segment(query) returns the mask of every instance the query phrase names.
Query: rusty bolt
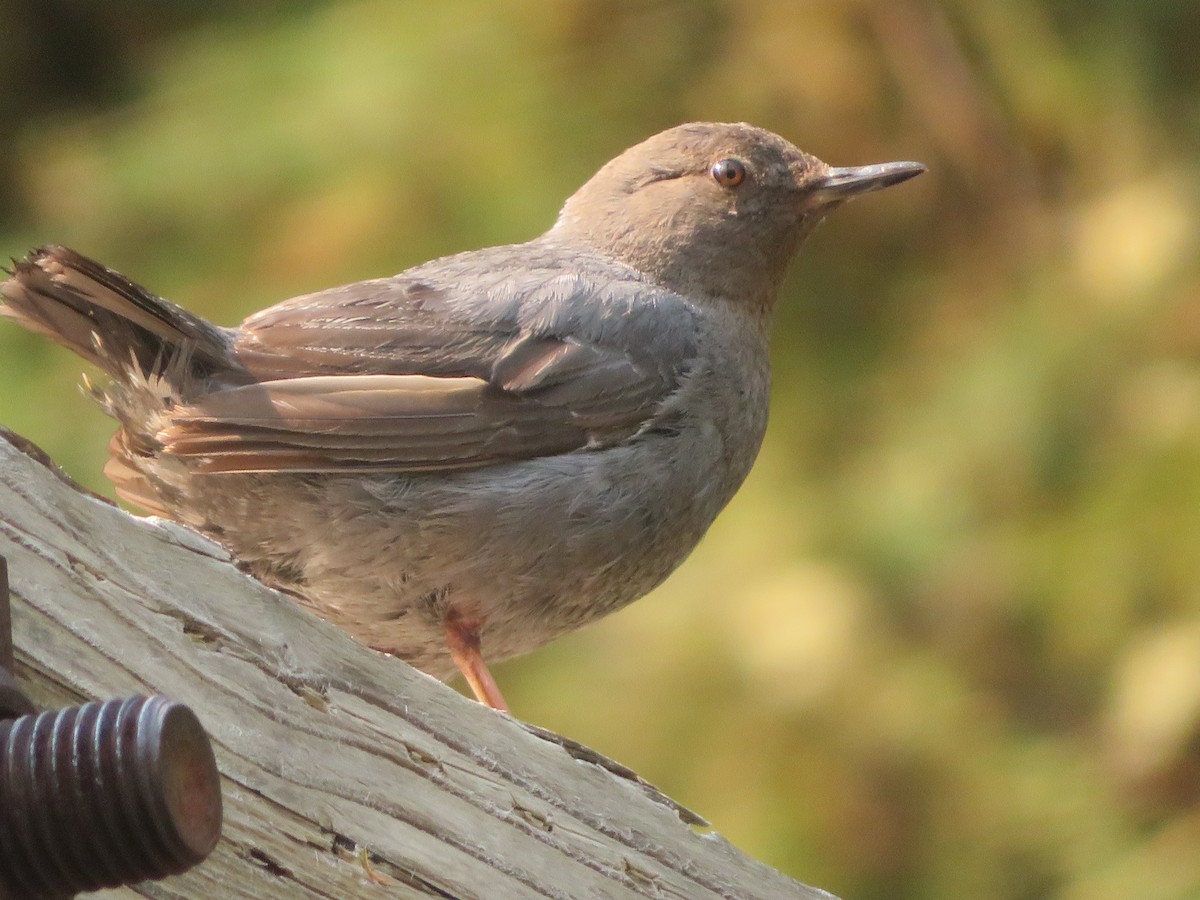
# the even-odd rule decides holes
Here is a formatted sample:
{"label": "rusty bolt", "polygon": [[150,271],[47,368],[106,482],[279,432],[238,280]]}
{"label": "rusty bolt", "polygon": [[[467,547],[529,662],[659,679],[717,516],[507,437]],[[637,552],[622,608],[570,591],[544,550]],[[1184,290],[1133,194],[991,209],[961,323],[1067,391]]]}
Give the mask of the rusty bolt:
{"label": "rusty bolt", "polygon": [[219,778],[211,743],[191,709],[160,695],[99,702],[38,714],[10,673],[13,661],[6,560],[0,555],[0,900],[43,900],[180,873],[206,858],[219,840],[222,818]]}
{"label": "rusty bolt", "polygon": [[195,714],[187,707],[160,696],[96,702],[0,722],[0,898],[53,898],[180,873],[204,859],[218,842],[222,817],[219,780],[212,748]]}

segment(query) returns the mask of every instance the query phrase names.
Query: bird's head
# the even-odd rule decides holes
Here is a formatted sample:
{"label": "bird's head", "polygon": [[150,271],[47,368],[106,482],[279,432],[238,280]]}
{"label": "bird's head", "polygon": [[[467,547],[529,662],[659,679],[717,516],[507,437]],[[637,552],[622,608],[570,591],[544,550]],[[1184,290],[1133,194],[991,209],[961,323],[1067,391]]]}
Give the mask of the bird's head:
{"label": "bird's head", "polygon": [[772,133],[746,124],[690,123],[661,132],[614,158],[567,200],[550,235],[557,240],[581,244],[634,267],[670,289],[696,297],[717,297],[769,309],[789,261],[806,235],[833,208],[856,195],[896,184],[925,171],[920,163],[900,162],[853,168],[833,168]]}

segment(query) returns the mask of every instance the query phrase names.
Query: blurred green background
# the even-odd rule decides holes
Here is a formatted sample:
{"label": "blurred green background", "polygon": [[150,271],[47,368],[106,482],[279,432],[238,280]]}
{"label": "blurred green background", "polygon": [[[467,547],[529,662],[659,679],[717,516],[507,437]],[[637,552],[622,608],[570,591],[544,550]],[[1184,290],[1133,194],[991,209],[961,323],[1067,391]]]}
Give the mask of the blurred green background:
{"label": "blurred green background", "polygon": [[[830,2],[296,2],[0,2],[0,251],[16,256],[39,242],[65,242],[224,325],[295,293],[397,271],[439,254],[529,238],[550,225],[562,200],[608,158],[653,132],[687,119],[746,120],[775,130],[836,165],[920,158],[930,174],[837,213],[813,238],[794,267],[778,317],[773,423],[755,473],[689,562],[652,597],[497,673],[517,713],[613,755],[707,818],[738,846],[799,878],[854,900],[877,898],[1200,898],[1200,4],[1172,0],[834,0]],[[0,422],[37,440],[79,480],[97,489],[110,422],[76,391],[80,366],[67,353],[11,327],[0,327]]]}

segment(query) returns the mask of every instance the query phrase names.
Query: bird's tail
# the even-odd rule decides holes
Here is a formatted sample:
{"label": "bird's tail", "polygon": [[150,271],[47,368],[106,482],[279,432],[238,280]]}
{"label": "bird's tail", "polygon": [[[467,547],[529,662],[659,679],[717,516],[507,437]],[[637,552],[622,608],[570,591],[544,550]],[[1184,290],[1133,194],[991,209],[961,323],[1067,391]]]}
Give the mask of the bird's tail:
{"label": "bird's tail", "polygon": [[31,331],[45,335],[99,367],[116,380],[155,377],[169,381],[211,377],[235,367],[230,361],[228,333],[137,285],[119,273],[64,246],[46,246],[31,252],[24,260],[15,261],[9,278],[0,284],[0,316],[10,318]]}

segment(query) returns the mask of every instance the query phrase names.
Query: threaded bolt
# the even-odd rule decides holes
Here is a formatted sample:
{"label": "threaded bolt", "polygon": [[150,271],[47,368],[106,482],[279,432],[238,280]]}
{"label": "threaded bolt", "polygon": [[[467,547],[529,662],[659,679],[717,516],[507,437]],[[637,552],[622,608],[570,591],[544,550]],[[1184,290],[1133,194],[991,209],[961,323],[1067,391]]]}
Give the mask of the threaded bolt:
{"label": "threaded bolt", "polygon": [[83,705],[0,722],[0,898],[52,898],[177,874],[203,860],[218,843],[222,817],[219,779],[211,744],[191,709],[161,696],[139,697]]}

